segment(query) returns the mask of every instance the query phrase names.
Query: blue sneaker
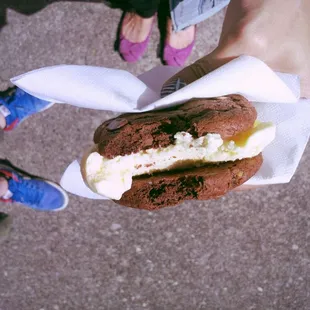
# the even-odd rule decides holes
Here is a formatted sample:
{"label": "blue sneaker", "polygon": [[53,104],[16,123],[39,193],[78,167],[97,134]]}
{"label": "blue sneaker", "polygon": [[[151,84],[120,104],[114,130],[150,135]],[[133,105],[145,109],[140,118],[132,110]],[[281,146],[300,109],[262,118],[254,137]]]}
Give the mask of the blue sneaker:
{"label": "blue sneaker", "polygon": [[10,91],[6,91],[6,95],[0,94],[0,113],[3,114],[6,120],[6,127],[3,129],[6,131],[10,131],[14,129],[18,125],[29,116],[47,109],[54,104],[37,98],[29,94],[18,88],[14,88]]}
{"label": "blue sneaker", "polygon": [[61,187],[54,183],[49,181],[31,176],[20,172],[20,170],[17,170],[6,161],[0,161],[0,176],[5,178],[8,182],[8,192],[0,200],[4,202],[17,202],[37,210],[48,211],[58,211],[64,209],[68,204],[69,199],[65,191]]}

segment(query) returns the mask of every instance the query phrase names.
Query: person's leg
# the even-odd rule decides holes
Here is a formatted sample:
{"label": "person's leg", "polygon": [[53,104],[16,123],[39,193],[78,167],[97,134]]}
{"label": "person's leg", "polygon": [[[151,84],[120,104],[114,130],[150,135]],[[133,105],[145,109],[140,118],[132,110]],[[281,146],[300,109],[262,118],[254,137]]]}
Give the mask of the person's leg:
{"label": "person's leg", "polygon": [[153,23],[154,17],[152,16],[148,18],[141,17],[141,16],[134,12],[127,12],[124,17],[123,21],[122,22],[121,32],[121,36],[125,38],[129,41],[133,43],[140,43],[146,40],[148,36],[150,33]]}
{"label": "person's leg", "polygon": [[164,63],[171,66],[182,66],[190,55],[194,45],[195,35],[195,26],[191,26],[177,32],[174,31],[170,11],[171,10],[169,0],[162,0],[160,7],[160,14],[165,21],[166,25],[164,33],[165,37],[164,43],[163,60]]}
{"label": "person's leg", "polygon": [[191,26],[187,28],[177,32],[174,31],[172,21],[170,17],[168,17],[166,27],[166,35],[165,39],[163,57],[163,61],[166,65],[173,66],[183,66],[190,55],[194,46],[195,40],[195,34],[196,30],[195,26]]}
{"label": "person's leg", "polygon": [[4,115],[0,113],[0,129],[4,129],[6,126],[6,121]]}
{"label": "person's leg", "polygon": [[159,6],[161,0],[129,0],[129,5],[132,11],[133,11],[138,15],[143,18],[148,18],[152,17],[157,13]]}
{"label": "person's leg", "polygon": [[149,38],[152,28],[154,20],[154,17],[158,10],[160,0],[130,0],[129,2],[131,7],[130,11],[126,12],[122,21],[120,32],[120,38],[119,51],[125,61],[132,62],[137,61],[143,54],[146,50]]}
{"label": "person's leg", "polygon": [[168,18],[167,24],[166,41],[170,46],[176,49],[183,49],[189,46],[194,41],[195,35],[195,26],[191,26],[186,28],[186,29],[176,32],[173,31],[173,27],[171,18]]}
{"label": "person's leg", "polygon": [[8,184],[7,180],[3,177],[0,177],[0,198],[4,196],[5,196],[5,195],[8,191]]}
{"label": "person's leg", "polygon": [[[11,227],[12,219],[9,215],[8,215],[2,212],[0,212],[0,242],[8,236]],[[6,179],[2,177],[0,177],[0,199],[5,196],[8,191],[8,183]]]}
{"label": "person's leg", "polygon": [[166,36],[164,46],[163,58],[163,62],[167,65],[172,66],[183,66],[190,55],[194,46],[195,40],[195,33],[196,29],[195,26],[191,26],[185,29],[178,32],[173,32],[172,22],[170,17],[167,22]]}
{"label": "person's leg", "polygon": [[[65,208],[68,203],[68,195],[56,184],[49,181],[33,177],[12,166],[7,160],[0,160],[0,202],[17,202],[35,209],[44,210],[59,210]],[[14,88],[0,94],[0,130],[9,131],[14,129],[24,120],[31,115],[44,110],[51,106],[51,103],[34,97],[18,88]]]}

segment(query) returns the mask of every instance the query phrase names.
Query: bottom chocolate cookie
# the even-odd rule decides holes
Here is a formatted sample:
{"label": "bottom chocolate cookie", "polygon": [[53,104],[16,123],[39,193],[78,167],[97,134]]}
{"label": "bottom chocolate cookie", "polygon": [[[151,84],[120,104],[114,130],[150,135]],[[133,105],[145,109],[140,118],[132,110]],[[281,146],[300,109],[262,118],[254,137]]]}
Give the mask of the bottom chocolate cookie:
{"label": "bottom chocolate cookie", "polygon": [[156,210],[165,207],[177,205],[187,200],[206,200],[221,197],[229,191],[239,186],[248,180],[258,171],[262,164],[263,159],[261,154],[255,157],[231,162],[208,165],[202,167],[180,171],[166,172],[156,174],[149,176],[136,177],[133,181],[131,189],[123,194],[122,198],[114,202],[128,207],[151,210]]}

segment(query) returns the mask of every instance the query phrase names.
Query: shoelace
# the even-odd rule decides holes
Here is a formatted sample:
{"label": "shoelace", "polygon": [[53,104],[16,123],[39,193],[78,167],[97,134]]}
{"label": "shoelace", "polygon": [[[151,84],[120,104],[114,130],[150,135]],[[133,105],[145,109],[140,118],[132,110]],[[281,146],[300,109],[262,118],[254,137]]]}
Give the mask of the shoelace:
{"label": "shoelace", "polygon": [[17,115],[18,118],[18,116],[16,112],[15,109],[11,109],[10,106],[11,102],[15,100],[16,96],[16,92],[18,91],[16,91],[9,94],[8,94],[2,97],[0,97],[0,104],[4,104],[10,111],[11,115],[13,115],[14,119]]}
{"label": "shoelace", "polygon": [[[32,110],[34,109],[34,104],[30,95],[27,94],[22,90],[18,88],[15,91],[15,89],[10,92],[4,96],[0,98],[0,103],[5,103],[10,111],[12,116],[15,118],[16,116],[19,120],[20,119],[24,118],[25,114],[29,114],[29,109]],[[19,98],[21,98],[19,97],[23,97],[23,98],[19,104]],[[10,106],[14,103],[14,107],[12,110]],[[27,106],[27,109],[24,108]]]}
{"label": "shoelace", "polygon": [[[14,111],[10,111],[13,112],[14,112],[19,119],[22,119],[28,112],[26,108],[25,110],[25,103],[27,103],[28,110],[31,104],[31,110],[33,105],[33,104],[31,100],[28,99],[30,98],[23,97],[26,99],[22,100],[21,104],[16,104],[15,102],[15,106]],[[27,96],[27,94],[25,95],[25,92],[20,89],[17,89],[13,95],[9,98],[8,97],[7,104],[10,106],[11,103],[17,100],[18,100],[18,98],[22,96]]]}
{"label": "shoelace", "polygon": [[15,187],[14,193],[13,200],[26,204],[33,205],[39,205],[39,204],[43,197],[44,193],[44,192],[37,183],[27,179],[19,178],[19,182],[16,182]]}

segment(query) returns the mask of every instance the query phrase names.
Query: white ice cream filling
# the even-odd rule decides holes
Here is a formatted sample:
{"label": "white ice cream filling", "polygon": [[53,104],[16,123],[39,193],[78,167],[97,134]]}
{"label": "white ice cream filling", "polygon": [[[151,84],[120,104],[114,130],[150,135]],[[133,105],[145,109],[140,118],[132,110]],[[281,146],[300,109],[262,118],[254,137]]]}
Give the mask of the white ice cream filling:
{"label": "white ice cream filling", "polygon": [[193,138],[191,134],[184,132],[179,132],[174,136],[175,142],[167,147],[142,151],[128,155],[122,156],[118,156],[112,159],[107,159],[95,151],[89,154],[85,162],[84,171],[84,176],[89,187],[95,192],[111,199],[120,200],[124,192],[131,188],[133,177],[146,174],[150,174],[160,171],[165,171],[190,164],[193,167],[200,166],[204,163],[233,161],[253,157],[262,152],[264,148],[274,140],[276,128],[272,123],[257,123],[252,129],[229,140],[223,140],[219,134],[208,134],[199,138]]}

